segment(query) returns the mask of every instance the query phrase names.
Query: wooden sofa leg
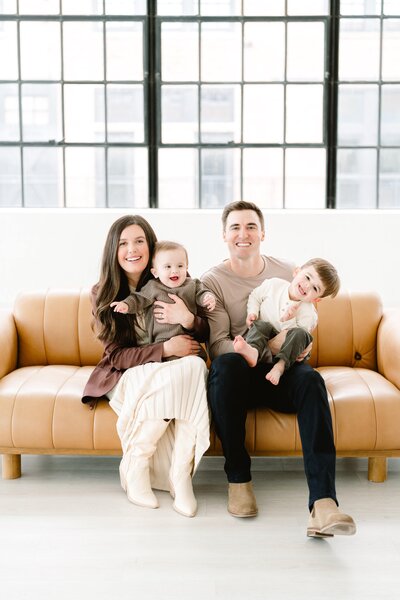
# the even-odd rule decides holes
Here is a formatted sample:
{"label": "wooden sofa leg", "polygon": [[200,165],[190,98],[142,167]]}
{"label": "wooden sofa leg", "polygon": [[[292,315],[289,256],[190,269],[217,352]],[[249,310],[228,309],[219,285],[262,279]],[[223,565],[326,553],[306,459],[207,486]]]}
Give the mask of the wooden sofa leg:
{"label": "wooden sofa leg", "polygon": [[381,483],[385,481],[387,477],[387,457],[370,457],[368,460],[368,480],[372,482]]}
{"label": "wooden sofa leg", "polygon": [[17,454],[4,454],[2,458],[2,475],[3,479],[15,479],[21,477],[21,455]]}

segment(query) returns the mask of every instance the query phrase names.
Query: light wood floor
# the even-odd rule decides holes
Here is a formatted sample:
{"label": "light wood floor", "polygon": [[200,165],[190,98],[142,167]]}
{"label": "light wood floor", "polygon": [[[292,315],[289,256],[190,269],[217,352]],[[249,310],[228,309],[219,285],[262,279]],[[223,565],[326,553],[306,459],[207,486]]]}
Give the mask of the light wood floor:
{"label": "light wood floor", "polygon": [[205,458],[195,478],[195,489],[199,504],[199,514],[191,520],[173,512],[171,499],[167,493],[157,493],[161,506],[158,510],[143,509],[130,504],[118,483],[118,458],[56,457],[23,457],[23,476],[20,480],[0,481],[0,587],[3,600],[271,600],[395,600],[400,598],[400,474],[397,462],[390,466],[388,480],[383,484],[368,483],[366,476],[366,461],[338,460],[337,489],[341,507],[355,518],[358,528],[357,536],[318,540],[306,538],[307,508],[307,488],[299,460],[257,459],[254,463],[254,481],[260,512],[256,519],[235,519],[226,512],[226,482],[221,459]]}

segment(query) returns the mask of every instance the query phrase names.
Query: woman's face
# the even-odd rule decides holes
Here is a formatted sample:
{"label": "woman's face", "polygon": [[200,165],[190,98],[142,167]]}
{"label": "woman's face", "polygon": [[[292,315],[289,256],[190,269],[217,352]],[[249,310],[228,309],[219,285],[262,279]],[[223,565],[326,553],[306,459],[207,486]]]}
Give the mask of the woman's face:
{"label": "woman's face", "polygon": [[136,287],[142,273],[146,267],[149,261],[149,247],[143,229],[138,225],[134,224],[125,228],[121,234],[118,245],[118,252],[117,256],[119,264],[125,273],[130,284]]}

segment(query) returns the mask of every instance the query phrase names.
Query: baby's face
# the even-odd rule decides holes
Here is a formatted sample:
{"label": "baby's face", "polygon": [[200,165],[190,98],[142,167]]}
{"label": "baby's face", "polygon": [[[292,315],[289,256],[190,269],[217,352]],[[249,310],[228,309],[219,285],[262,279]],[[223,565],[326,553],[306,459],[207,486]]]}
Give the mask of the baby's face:
{"label": "baby's face", "polygon": [[153,260],[153,267],[151,271],[155,278],[159,278],[163,284],[170,288],[176,288],[183,284],[186,278],[188,265],[185,251],[181,249],[176,249],[172,250],[165,250],[158,252]]}
{"label": "baby's face", "polygon": [[325,290],[325,288],[318,274],[313,266],[308,266],[303,269],[298,269],[289,287],[289,297],[293,300],[297,301],[312,302],[321,297]]}

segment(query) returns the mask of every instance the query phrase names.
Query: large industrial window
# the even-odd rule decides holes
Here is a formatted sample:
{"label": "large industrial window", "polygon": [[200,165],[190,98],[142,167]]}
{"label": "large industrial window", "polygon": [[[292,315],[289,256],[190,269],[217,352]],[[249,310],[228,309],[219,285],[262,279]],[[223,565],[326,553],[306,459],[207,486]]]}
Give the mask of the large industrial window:
{"label": "large industrial window", "polygon": [[198,208],[220,207],[234,199],[249,199],[266,208],[345,208],[400,207],[400,52],[400,2],[390,0],[99,0],[0,0],[0,207],[129,207]]}

